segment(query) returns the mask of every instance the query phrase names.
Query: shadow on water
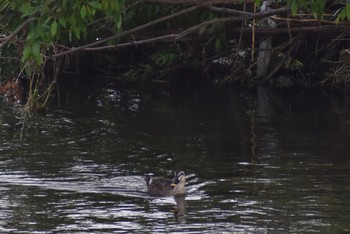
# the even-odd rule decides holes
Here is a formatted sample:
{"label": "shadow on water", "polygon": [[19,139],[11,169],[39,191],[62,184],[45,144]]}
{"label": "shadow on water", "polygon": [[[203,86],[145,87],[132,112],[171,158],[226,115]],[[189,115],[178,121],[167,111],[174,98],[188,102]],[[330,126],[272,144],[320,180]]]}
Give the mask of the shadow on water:
{"label": "shadow on water", "polygon": [[[18,110],[1,102],[0,125],[0,232],[26,233],[31,232],[47,233],[138,232],[247,233],[306,233],[310,232],[337,233],[349,231],[350,160],[349,133],[349,99],[346,93],[328,93],[324,91],[304,90],[268,89],[260,86],[257,90],[247,90],[203,87],[187,89],[171,86],[165,88],[155,86],[134,88],[105,85],[99,88],[84,90],[84,96],[70,96],[68,103],[62,102],[60,108],[51,110],[45,115],[33,115],[27,125],[25,141],[21,142],[17,138],[22,119],[17,117]],[[152,197],[147,194],[143,175],[150,173],[167,177],[180,168],[188,174],[187,197]]]}

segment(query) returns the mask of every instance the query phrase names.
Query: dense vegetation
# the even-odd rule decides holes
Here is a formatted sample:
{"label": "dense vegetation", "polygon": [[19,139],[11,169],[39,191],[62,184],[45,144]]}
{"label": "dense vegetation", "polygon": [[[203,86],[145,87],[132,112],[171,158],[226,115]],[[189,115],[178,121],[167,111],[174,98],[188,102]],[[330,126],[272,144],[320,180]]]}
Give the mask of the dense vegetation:
{"label": "dense vegetation", "polygon": [[[40,110],[46,107],[62,72],[95,72],[116,76],[120,79],[137,80],[152,78],[162,80],[177,72],[201,74],[201,78],[207,81],[256,83],[261,82],[276,82],[271,77],[277,73],[284,74],[301,74],[304,84],[323,84],[347,83],[349,66],[347,62],[349,57],[348,46],[347,21],[350,17],[350,4],[337,0],[282,0],[274,1],[208,0],[204,1],[192,0],[86,0],[79,1],[57,0],[2,0],[0,4],[0,46],[2,83],[0,94],[11,94],[17,99],[23,99],[21,83],[26,83],[26,108]],[[259,52],[268,50],[268,59],[261,74],[257,75]],[[305,79],[309,75],[316,75],[315,71],[332,74],[315,80]],[[271,37],[271,48],[259,50],[259,43]],[[288,84],[301,82],[288,79]],[[264,19],[271,20],[267,24]]]}

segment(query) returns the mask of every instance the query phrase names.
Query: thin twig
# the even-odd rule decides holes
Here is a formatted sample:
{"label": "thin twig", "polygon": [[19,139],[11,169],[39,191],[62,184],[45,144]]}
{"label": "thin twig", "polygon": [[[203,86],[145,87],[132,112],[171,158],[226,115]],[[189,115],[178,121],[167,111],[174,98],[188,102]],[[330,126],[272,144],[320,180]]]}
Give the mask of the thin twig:
{"label": "thin twig", "polygon": [[251,16],[255,14],[250,12],[245,11],[237,10],[229,8],[217,7],[215,7],[211,5],[207,7],[209,8],[207,9],[209,9],[216,12],[226,13],[240,15],[247,15]]}
{"label": "thin twig", "polygon": [[338,23],[333,20],[334,21],[330,20],[314,19],[304,19],[288,18],[276,16],[275,15],[270,17],[277,22],[277,20],[290,22],[307,23],[325,23],[335,25],[349,25],[349,23],[344,21],[345,22],[338,22]]}
{"label": "thin twig", "polygon": [[4,47],[10,40],[11,42],[11,39],[17,35],[22,29],[28,25],[28,23],[34,19],[36,18],[27,18],[15,31],[8,36],[6,38],[2,44],[0,44],[0,49]]}

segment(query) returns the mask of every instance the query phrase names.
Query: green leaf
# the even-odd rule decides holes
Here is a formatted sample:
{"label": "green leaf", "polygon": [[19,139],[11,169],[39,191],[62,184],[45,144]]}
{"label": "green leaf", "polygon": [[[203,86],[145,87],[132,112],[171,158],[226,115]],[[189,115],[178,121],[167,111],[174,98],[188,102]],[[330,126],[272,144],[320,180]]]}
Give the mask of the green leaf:
{"label": "green leaf", "polygon": [[208,25],[202,25],[204,26],[200,27],[199,32],[200,37],[206,30],[207,26]]}
{"label": "green leaf", "polygon": [[28,43],[26,43],[24,48],[23,51],[21,61],[24,62],[29,57],[31,50],[31,45]]}
{"label": "green leaf", "polygon": [[76,25],[73,25],[72,28],[72,30],[75,36],[79,39],[80,39],[80,35],[81,31]]}
{"label": "green leaf", "polygon": [[65,9],[67,8],[67,4],[68,0],[63,0],[62,3],[62,8]]}
{"label": "green leaf", "polygon": [[298,0],[298,6],[299,10],[301,8],[306,8],[308,4],[308,1],[304,0]]}
{"label": "green leaf", "polygon": [[346,9],[344,9],[346,8],[342,9],[340,13],[339,12],[340,20],[344,20],[347,15],[346,13]]}
{"label": "green leaf", "polygon": [[51,24],[50,31],[53,38],[56,34],[57,32],[57,25],[58,27],[56,20]]}
{"label": "green leaf", "polygon": [[96,9],[94,7],[89,9],[91,9],[91,14],[94,15],[96,14]]}
{"label": "green leaf", "polygon": [[35,35],[36,34],[34,29],[33,28],[31,29],[30,30],[27,35],[26,40],[28,41],[32,40],[32,39]]}
{"label": "green leaf", "polygon": [[319,1],[320,10],[324,11],[323,10],[326,6],[326,0],[319,0]]}
{"label": "green leaf", "polygon": [[110,8],[109,4],[109,0],[104,0],[102,3],[103,8],[106,10]]}
{"label": "green leaf", "polygon": [[346,14],[348,21],[350,20],[350,3],[347,3],[345,6]]}
{"label": "green leaf", "polygon": [[34,43],[31,48],[31,53],[36,63],[36,64],[40,64],[42,63],[42,59],[40,49],[40,43],[38,42],[34,42]]}
{"label": "green leaf", "polygon": [[116,29],[120,29],[122,24],[122,18],[120,14],[119,14],[117,18],[115,18],[115,25]]}
{"label": "green leaf", "polygon": [[85,39],[86,39],[87,35],[87,27],[82,27],[81,30],[82,33]]}
{"label": "green leaf", "polygon": [[1,6],[0,4],[1,8],[0,6],[0,12],[2,12],[9,6],[10,2],[9,0],[5,0],[4,4],[3,2]]}
{"label": "green leaf", "polygon": [[77,23],[76,20],[77,20],[73,15],[69,17],[68,22],[70,23],[70,27],[72,31],[74,26],[75,28]]}
{"label": "green leaf", "polygon": [[115,1],[115,9],[113,9],[117,12],[120,12],[120,5],[118,1]]}
{"label": "green leaf", "polygon": [[29,2],[25,2],[27,3],[22,4],[19,10],[22,14],[22,17],[24,17],[32,14],[34,10]]}
{"label": "green leaf", "polygon": [[291,7],[292,15],[295,16],[297,14],[298,8],[297,0],[292,0],[291,3]]}
{"label": "green leaf", "polygon": [[336,17],[335,23],[338,24],[340,20],[340,15],[338,13],[337,19]]}
{"label": "green leaf", "polygon": [[91,6],[96,9],[102,9],[103,7],[101,3],[97,2],[91,2],[90,5]]}
{"label": "green leaf", "polygon": [[347,17],[346,12],[346,8],[343,8],[339,13],[336,19],[335,18],[335,23],[337,24],[341,21],[345,19]]}
{"label": "green leaf", "polygon": [[85,18],[87,11],[86,7],[87,6],[83,5],[80,10],[80,14],[81,18]]}
{"label": "green leaf", "polygon": [[58,19],[59,24],[63,27],[65,28],[66,26],[66,22],[67,24],[66,18],[62,16],[61,15]]}
{"label": "green leaf", "polygon": [[72,40],[72,30],[69,30],[68,33],[70,43]]}
{"label": "green leaf", "polygon": [[45,37],[45,32],[46,30],[43,25],[38,25],[35,31],[36,31],[36,36],[39,37]]}
{"label": "green leaf", "polygon": [[221,40],[218,38],[215,40],[215,50],[217,51],[221,50],[222,46]]}
{"label": "green leaf", "polygon": [[31,66],[25,66],[24,73],[25,71],[26,76],[30,77],[33,73],[33,67]]}

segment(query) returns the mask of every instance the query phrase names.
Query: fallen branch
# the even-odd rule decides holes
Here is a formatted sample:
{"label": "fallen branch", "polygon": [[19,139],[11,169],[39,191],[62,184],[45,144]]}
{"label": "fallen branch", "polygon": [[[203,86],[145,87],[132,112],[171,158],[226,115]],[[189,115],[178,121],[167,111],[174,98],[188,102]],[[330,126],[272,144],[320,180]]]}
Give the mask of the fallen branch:
{"label": "fallen branch", "polygon": [[233,14],[242,15],[246,15],[250,16],[255,14],[250,12],[244,11],[242,11],[229,8],[217,7],[211,5],[207,7],[209,8],[208,9],[212,11],[223,13]]}
{"label": "fallen branch", "polygon": [[0,60],[11,60],[20,61],[20,58],[16,57],[6,56],[7,57],[0,56]]}
{"label": "fallen branch", "polygon": [[268,11],[253,14],[249,15],[242,15],[233,17],[219,18],[213,19],[193,26],[179,33],[166,35],[145,40],[129,42],[121,44],[96,47],[95,46],[99,45],[114,39],[131,34],[169,19],[182,15],[206,5],[207,4],[203,4],[194,6],[181,11],[171,15],[163,17],[140,26],[134,28],[104,39],[99,41],[75,48],[72,48],[68,50],[51,56],[53,58],[61,56],[79,51],[93,51],[124,47],[127,46],[138,45],[156,42],[167,39],[173,39],[177,40],[184,37],[189,34],[193,32],[198,30],[204,26],[212,24],[219,22],[240,21],[249,19],[262,18],[281,13],[290,11],[284,7]]}
{"label": "fallen branch", "polygon": [[336,25],[349,25],[349,23],[347,22],[338,22],[338,23],[333,20],[327,20],[311,18],[304,19],[290,18],[279,17],[275,16],[271,16],[272,19],[276,21],[278,20],[281,21],[295,22],[300,23],[322,23]]}
{"label": "fallen branch", "polygon": [[[174,43],[179,40],[193,33],[200,28],[198,25],[194,26],[194,27],[178,33],[173,33],[145,39],[118,44],[84,49],[83,51],[97,51],[113,49],[118,49],[132,46],[136,46],[154,43],[157,42],[161,42]],[[316,27],[300,27],[290,28],[290,33],[308,33],[306,34],[313,33],[325,34],[334,33],[343,33],[346,28],[345,26],[320,26]],[[289,33],[289,29],[285,28],[256,28],[255,32],[257,35],[262,34],[268,35],[287,34]],[[235,28],[227,31],[232,34],[248,33],[250,34],[252,29],[250,28]],[[225,18],[226,20],[231,18],[232,17]]]}
{"label": "fallen branch", "polygon": [[[327,25],[323,26],[308,26],[302,27],[280,28],[263,28],[265,27],[256,28],[256,34],[276,35],[283,34],[294,33],[294,34],[298,33],[313,34],[322,34],[343,33],[350,33],[349,28],[348,26],[342,25]],[[251,28],[247,27],[243,28],[233,28],[227,31],[230,33],[233,34],[238,34],[240,33],[247,34],[251,33]]]}
{"label": "fallen branch", "polygon": [[283,7],[281,8],[272,10],[259,13],[257,13],[249,15],[243,15],[234,17],[218,18],[208,21],[207,21],[191,27],[187,29],[180,33],[179,38],[198,30],[204,26],[212,24],[219,22],[226,22],[231,21],[229,22],[236,21],[241,21],[249,19],[255,19],[267,17],[273,15],[277,13],[286,12],[288,11],[288,9]]}
{"label": "fallen branch", "polygon": [[139,45],[148,44],[156,42],[163,41],[171,39],[175,39],[178,35],[179,34],[167,34],[169,35],[165,35],[153,38],[143,40],[133,41],[125,43],[122,43],[114,45],[103,46],[99,47],[89,48],[84,49],[84,51],[97,51],[109,49],[123,48],[124,47],[135,46]]}
{"label": "fallen branch", "polygon": [[53,58],[61,56],[75,52],[81,51],[87,48],[94,47],[98,45],[100,45],[112,40],[119,38],[123,36],[129,35],[136,32],[144,29],[159,23],[188,13],[198,9],[204,6],[209,5],[207,4],[209,3],[206,2],[199,4],[186,9],[178,12],[171,15],[160,18],[129,30],[125,31],[122,32],[112,36],[92,43],[81,46],[80,47],[72,48],[70,50],[55,54],[50,57]]}

